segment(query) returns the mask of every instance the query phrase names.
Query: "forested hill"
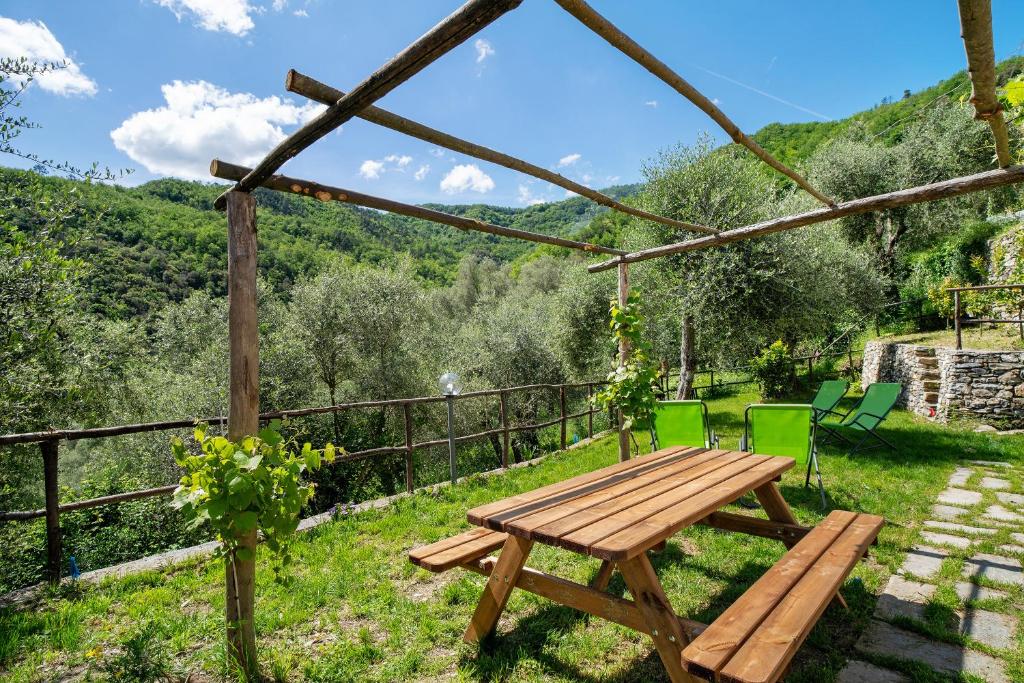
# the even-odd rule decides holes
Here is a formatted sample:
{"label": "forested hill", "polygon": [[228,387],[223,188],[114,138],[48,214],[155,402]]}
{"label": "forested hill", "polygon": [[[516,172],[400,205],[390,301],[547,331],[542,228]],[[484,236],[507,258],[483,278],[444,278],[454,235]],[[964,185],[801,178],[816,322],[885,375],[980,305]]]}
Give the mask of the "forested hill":
{"label": "forested hill", "polygon": [[[751,136],[765,149],[788,165],[796,165],[810,157],[821,144],[842,134],[854,126],[861,125],[867,134],[891,143],[898,140],[903,129],[900,123],[915,116],[919,112],[933,104],[937,98],[947,97],[954,101],[965,100],[970,97],[971,87],[966,71],[961,71],[929,88],[915,93],[908,91],[885,100],[874,107],[841,120],[787,124],[770,123]],[[1014,57],[997,64],[997,79],[1000,84],[1011,78],[1024,72],[1024,57]]]}
{"label": "forested hill", "polygon": [[[223,186],[170,179],[155,180],[133,188],[83,183],[47,177],[41,181],[61,185],[80,194],[86,207],[100,216],[87,230],[84,221],[71,223],[68,235],[76,252],[90,264],[87,305],[96,313],[111,318],[127,318],[147,314],[200,288],[218,296],[226,293],[226,233],[224,216],[212,207]],[[361,262],[378,263],[406,253],[413,259],[417,272],[426,280],[442,283],[452,280],[461,258],[469,253],[507,263],[529,252],[534,245],[336,203],[323,203],[259,189],[260,273],[277,289],[286,289],[303,274],[317,270],[324,262],[339,256]],[[482,205],[436,207],[443,210],[535,232],[573,237],[604,209],[578,196],[563,201],[523,208],[507,208]],[[29,173],[0,168],[0,196],[10,183],[24,181]],[[619,198],[635,191],[635,186],[619,186],[608,191]]]}

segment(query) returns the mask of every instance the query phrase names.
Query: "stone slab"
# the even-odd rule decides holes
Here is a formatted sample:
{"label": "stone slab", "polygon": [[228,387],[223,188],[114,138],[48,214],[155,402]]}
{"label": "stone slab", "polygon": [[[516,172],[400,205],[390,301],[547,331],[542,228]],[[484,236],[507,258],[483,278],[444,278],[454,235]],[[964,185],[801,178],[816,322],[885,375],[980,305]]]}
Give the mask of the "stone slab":
{"label": "stone slab", "polygon": [[934,641],[920,635],[903,630],[879,620],[872,620],[867,629],[854,647],[861,653],[918,661],[941,673],[954,675],[969,673],[978,676],[989,683],[1010,683],[1001,661],[989,655],[944,642]]}
{"label": "stone slab", "polygon": [[954,587],[957,594],[962,601],[975,600],[997,600],[1006,598],[1008,594],[999,590],[967,582],[957,582]]}
{"label": "stone slab", "polygon": [[996,529],[977,527],[956,523],[942,521],[928,520],[923,523],[927,527],[957,532],[969,535],[975,535],[990,536],[997,533]]}
{"label": "stone slab", "polygon": [[1000,491],[996,493],[996,495],[999,501],[1005,504],[1017,506],[1024,506],[1024,495]]}
{"label": "stone slab", "polygon": [[936,590],[935,585],[921,583],[905,579],[898,575],[892,575],[884,591],[880,596],[876,604],[875,617],[888,620],[898,617],[904,617],[924,621],[924,608]]}
{"label": "stone slab", "polygon": [[964,562],[963,575],[970,578],[984,578],[999,583],[1018,585],[1024,585],[1024,571],[1019,560],[1011,558],[983,553],[979,553]]}
{"label": "stone slab", "polygon": [[992,505],[987,508],[984,516],[989,519],[1005,522],[1024,522],[1024,515],[1017,513],[1006,508],[1001,505]]}
{"label": "stone slab", "polygon": [[973,474],[974,470],[970,468],[958,467],[951,475],[948,482],[949,486],[954,487],[960,487],[965,486],[970,478]]}
{"label": "stone slab", "polygon": [[943,560],[948,557],[948,551],[921,545],[913,547],[908,553],[900,570],[904,574],[908,573],[923,578],[930,578],[940,571]]}
{"label": "stone slab", "polygon": [[950,505],[967,505],[965,506],[976,505],[982,501],[982,494],[979,492],[951,487],[940,493],[938,497],[938,502]]}
{"label": "stone slab", "polygon": [[1001,461],[973,460],[967,460],[969,464],[981,466],[990,467],[1012,468],[1011,464],[1007,462]]}
{"label": "stone slab", "polygon": [[1011,544],[1006,544],[998,546],[998,551],[1011,554],[1024,554],[1024,546],[1017,545]]}
{"label": "stone slab", "polygon": [[1024,533],[1014,532],[1010,534],[1012,539],[1016,542],[1020,544],[1024,544]]}
{"label": "stone slab", "polygon": [[965,508],[940,504],[935,504],[932,509],[932,515],[938,518],[946,520],[954,520],[968,513],[970,511]]}
{"label": "stone slab", "polygon": [[929,531],[921,531],[921,539],[928,543],[938,545],[946,545],[960,549],[966,549],[971,545],[972,541],[965,537]]}
{"label": "stone slab", "polygon": [[981,479],[980,484],[982,488],[994,490],[1003,490],[1011,488],[1011,482],[1005,479],[986,476]]}
{"label": "stone slab", "polygon": [[969,609],[961,616],[959,629],[960,633],[988,646],[997,649],[1007,649],[1013,647],[1017,626],[1017,618],[1011,615],[977,609]]}
{"label": "stone slab", "polygon": [[840,673],[836,679],[836,683],[905,683],[911,680],[900,673],[859,660],[850,660]]}

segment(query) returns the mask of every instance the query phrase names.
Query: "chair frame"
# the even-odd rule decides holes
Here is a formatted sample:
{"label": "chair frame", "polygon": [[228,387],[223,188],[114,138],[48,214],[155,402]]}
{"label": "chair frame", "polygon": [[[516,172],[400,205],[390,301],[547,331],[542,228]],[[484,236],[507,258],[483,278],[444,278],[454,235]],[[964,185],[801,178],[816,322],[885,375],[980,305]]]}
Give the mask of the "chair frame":
{"label": "chair frame", "polygon": [[[842,418],[844,415],[834,409],[845,396],[849,393],[850,387],[849,382],[845,382],[846,388],[839,400],[829,409],[823,409],[815,408],[812,404],[812,418],[815,423],[818,423],[827,416],[831,414]],[[822,385],[819,385],[819,392]]]}
{"label": "chair frame", "polygon": [[[805,481],[805,488],[809,487],[812,463],[817,478],[819,491],[823,510],[828,506],[817,456],[816,437],[818,422],[815,418],[815,411],[812,406],[809,442],[809,453]],[[750,409],[763,405],[773,405],[771,404],[752,404],[747,406],[744,413],[744,431],[741,446],[744,451],[754,452],[751,440],[750,425]]]}
{"label": "chair frame", "polygon": [[[707,405],[702,399],[688,399],[691,401],[696,400],[700,402],[702,409],[706,448],[717,448],[719,442],[718,438],[712,431],[710,427],[709,414]],[[652,451],[657,450],[660,446],[658,439],[656,421],[652,415],[651,425]],[[672,403],[677,401],[671,400],[659,401],[659,403]]]}
{"label": "chair frame", "polygon": [[[895,445],[876,431],[877,427],[882,424],[889,414],[895,407],[895,402],[881,415],[866,412],[859,415],[848,424],[844,424],[846,418],[855,413],[863,402],[864,396],[837,422],[820,424],[821,429],[826,433],[826,438],[823,443],[829,438],[833,437],[847,444],[853,445],[847,455],[853,456],[857,451],[867,451],[886,446],[894,451],[898,450]],[[859,441],[847,437],[839,432],[837,428],[849,428],[854,426],[865,433]],[[860,422],[861,416],[874,418],[879,421],[873,427],[869,427]],[[878,442],[868,446],[864,446],[865,442],[872,437]]]}

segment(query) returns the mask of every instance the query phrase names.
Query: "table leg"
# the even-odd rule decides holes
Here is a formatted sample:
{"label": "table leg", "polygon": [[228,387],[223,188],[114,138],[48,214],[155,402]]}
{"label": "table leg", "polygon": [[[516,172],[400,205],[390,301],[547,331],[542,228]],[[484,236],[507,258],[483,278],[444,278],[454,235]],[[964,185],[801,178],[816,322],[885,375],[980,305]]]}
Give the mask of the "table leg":
{"label": "table leg", "polygon": [[641,554],[634,558],[617,565],[635,602],[645,621],[650,627],[655,646],[673,683],[696,683],[697,679],[690,676],[682,666],[682,651],[688,641],[654,571],[646,554]]}
{"label": "table leg", "polygon": [[608,560],[603,560],[598,572],[590,583],[591,588],[600,591],[606,590],[612,577],[615,567],[614,563]]}
{"label": "table leg", "polygon": [[533,546],[533,541],[509,534],[488,580],[470,623],[464,635],[464,640],[468,643],[478,642],[493,631],[507,603],[509,597],[519,577]]}
{"label": "table leg", "polygon": [[[754,490],[755,494],[770,520],[790,524],[799,524],[788,505],[782,496],[775,482],[770,481]],[[791,549],[796,541],[788,540],[783,540],[786,547]]]}

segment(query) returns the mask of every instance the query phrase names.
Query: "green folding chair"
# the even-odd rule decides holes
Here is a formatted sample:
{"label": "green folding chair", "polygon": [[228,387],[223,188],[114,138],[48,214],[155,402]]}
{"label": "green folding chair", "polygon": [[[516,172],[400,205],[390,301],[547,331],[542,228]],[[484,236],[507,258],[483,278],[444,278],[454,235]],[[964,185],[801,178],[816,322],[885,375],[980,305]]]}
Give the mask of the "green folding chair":
{"label": "green folding chair", "polygon": [[[884,445],[896,451],[895,445],[877,433],[876,429],[887,417],[896,404],[902,391],[902,385],[898,383],[874,383],[869,386],[860,401],[845,415],[839,421],[819,422],[818,426],[826,432],[826,438],[833,437],[853,446],[848,454],[852,455],[859,450],[870,450]],[[859,440],[845,436],[840,430],[847,430],[864,433]],[[863,444],[873,437],[877,443],[866,447]]]}
{"label": "green folding chair", "polygon": [[707,405],[702,400],[672,400],[668,401],[659,401],[653,416],[653,425],[652,434],[656,448],[672,446],[685,446],[711,448],[718,446],[718,440],[710,427]]}
{"label": "green folding chair", "polygon": [[826,380],[821,383],[811,403],[814,412],[813,417],[816,423],[831,415],[842,417],[842,415],[834,410],[841,400],[846,394],[849,388],[849,383],[843,380]]}
{"label": "green folding chair", "polygon": [[765,455],[793,457],[798,465],[807,464],[805,487],[809,484],[812,463],[816,474],[823,508],[827,506],[825,493],[814,444],[816,424],[813,406],[808,404],[757,404],[748,406],[745,412],[744,433],[741,448],[750,452]]}

